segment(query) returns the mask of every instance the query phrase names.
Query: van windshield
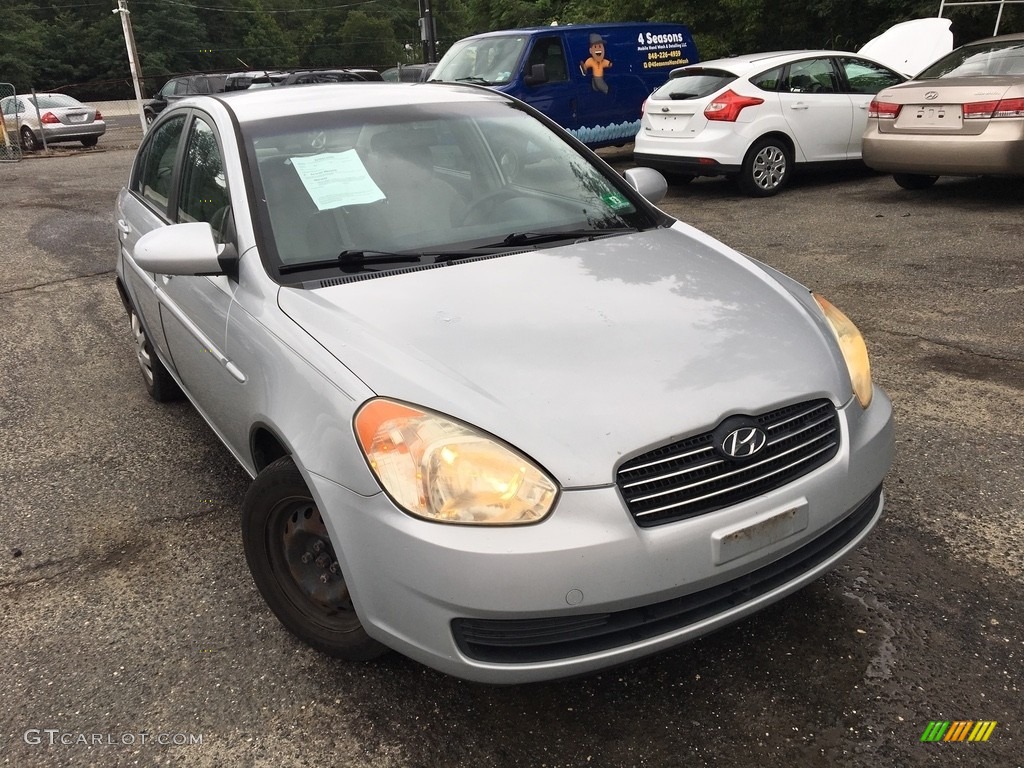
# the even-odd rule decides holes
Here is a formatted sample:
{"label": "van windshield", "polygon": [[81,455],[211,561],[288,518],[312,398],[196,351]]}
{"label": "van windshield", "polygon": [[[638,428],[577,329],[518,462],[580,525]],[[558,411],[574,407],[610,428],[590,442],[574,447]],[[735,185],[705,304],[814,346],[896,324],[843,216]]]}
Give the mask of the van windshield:
{"label": "van windshield", "polygon": [[527,37],[522,35],[501,36],[464,39],[454,44],[444,56],[431,76],[430,80],[439,80],[451,82],[468,82],[486,85],[498,85],[507,84],[512,78],[527,42]]}

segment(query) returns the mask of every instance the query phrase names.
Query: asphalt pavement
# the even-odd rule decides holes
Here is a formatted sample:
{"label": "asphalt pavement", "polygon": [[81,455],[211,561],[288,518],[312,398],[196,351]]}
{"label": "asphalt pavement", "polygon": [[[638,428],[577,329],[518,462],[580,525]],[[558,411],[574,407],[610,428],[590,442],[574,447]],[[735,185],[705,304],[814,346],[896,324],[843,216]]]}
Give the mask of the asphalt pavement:
{"label": "asphalt pavement", "polygon": [[[367,664],[343,664],[310,650],[284,631],[260,599],[244,565],[238,511],[249,479],[188,404],[157,405],[146,396],[114,282],[113,198],[128,174],[132,153],[98,149],[66,150],[0,165],[0,643],[0,765],[363,766],[513,768],[673,766],[1021,766],[1024,762],[1024,417],[1024,181],[943,179],[932,189],[912,194],[865,170],[805,176],[777,198],[751,201],[722,179],[672,187],[662,208],[821,292],[856,321],[868,339],[875,377],[893,398],[897,420],[897,458],[886,484],[887,516],[861,549],[827,577],[750,619],[671,652],[591,677],[503,689],[460,682],[395,655]],[[921,741],[934,721],[995,721],[987,742]],[[629,151],[604,153],[618,168],[629,165]]]}

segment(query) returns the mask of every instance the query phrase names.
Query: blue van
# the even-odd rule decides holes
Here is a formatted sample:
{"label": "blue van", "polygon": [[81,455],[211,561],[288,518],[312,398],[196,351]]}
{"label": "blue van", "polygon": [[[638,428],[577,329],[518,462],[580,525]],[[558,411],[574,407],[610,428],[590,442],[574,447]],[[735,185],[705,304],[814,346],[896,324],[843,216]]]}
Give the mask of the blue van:
{"label": "blue van", "polygon": [[642,103],[652,91],[667,81],[670,69],[699,61],[697,49],[686,25],[655,23],[611,23],[604,24],[539,27],[493,32],[465,38],[455,43],[439,62],[430,79],[486,85],[509,94],[533,106],[592,147],[619,145],[632,141],[640,126]]}

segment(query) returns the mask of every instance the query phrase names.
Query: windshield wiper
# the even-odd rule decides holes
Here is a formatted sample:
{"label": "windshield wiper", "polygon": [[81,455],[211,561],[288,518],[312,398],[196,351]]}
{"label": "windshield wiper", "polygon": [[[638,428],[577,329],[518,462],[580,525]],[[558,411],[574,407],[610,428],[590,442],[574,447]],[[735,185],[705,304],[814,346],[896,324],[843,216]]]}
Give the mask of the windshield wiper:
{"label": "windshield wiper", "polygon": [[585,241],[625,234],[636,233],[638,229],[631,227],[621,227],[612,229],[589,229],[549,232],[522,232],[509,234],[501,243],[506,246],[535,245],[550,242],[556,242],[566,240]]}
{"label": "windshield wiper", "polygon": [[488,86],[492,85],[491,81],[477,76],[467,76],[469,77],[456,78],[455,82],[466,82]]}
{"label": "windshield wiper", "polygon": [[291,264],[285,264],[280,267],[280,274],[291,274],[299,272],[336,267],[344,269],[360,268],[366,265],[370,265],[394,263],[415,263],[420,261],[424,254],[415,252],[399,253],[369,250],[359,250],[353,249],[342,251],[336,258]]}

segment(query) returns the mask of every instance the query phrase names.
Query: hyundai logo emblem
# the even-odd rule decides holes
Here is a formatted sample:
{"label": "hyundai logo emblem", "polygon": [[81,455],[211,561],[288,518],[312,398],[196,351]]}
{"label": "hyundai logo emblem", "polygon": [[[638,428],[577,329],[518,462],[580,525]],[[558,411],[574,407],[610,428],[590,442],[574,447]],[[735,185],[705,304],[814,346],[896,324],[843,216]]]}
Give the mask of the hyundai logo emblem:
{"label": "hyundai logo emblem", "polygon": [[756,427],[743,427],[731,431],[723,440],[721,444],[721,450],[727,455],[733,458],[744,458],[752,456],[762,450],[766,444],[767,437],[764,431]]}
{"label": "hyundai logo emblem", "polygon": [[939,95],[937,91],[931,90],[924,93],[924,98],[927,100],[935,100]]}

